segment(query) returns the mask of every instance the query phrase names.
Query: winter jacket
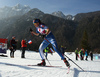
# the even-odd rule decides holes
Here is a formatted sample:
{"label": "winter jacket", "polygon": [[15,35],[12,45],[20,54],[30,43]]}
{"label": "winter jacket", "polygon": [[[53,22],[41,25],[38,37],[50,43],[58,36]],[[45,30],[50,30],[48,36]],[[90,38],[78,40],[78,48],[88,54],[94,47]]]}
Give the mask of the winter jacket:
{"label": "winter jacket", "polygon": [[10,42],[11,48],[12,46],[15,50],[16,48],[16,44],[18,43],[14,40],[16,39],[12,39]]}
{"label": "winter jacket", "polygon": [[88,56],[88,54],[86,50],[85,52],[85,56]]}
{"label": "winter jacket", "polygon": [[27,47],[26,42],[27,41],[23,40],[21,42],[21,47]]}
{"label": "winter jacket", "polygon": [[78,50],[75,50],[75,54],[78,54]]}
{"label": "winter jacket", "polygon": [[79,52],[80,55],[83,55],[83,51],[81,49]]}

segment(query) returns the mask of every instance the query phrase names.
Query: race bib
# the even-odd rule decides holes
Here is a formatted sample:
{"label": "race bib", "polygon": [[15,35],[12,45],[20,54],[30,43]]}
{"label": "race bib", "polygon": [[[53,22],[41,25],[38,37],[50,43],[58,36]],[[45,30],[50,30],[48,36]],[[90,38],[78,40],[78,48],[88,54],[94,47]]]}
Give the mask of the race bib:
{"label": "race bib", "polygon": [[38,32],[42,33],[40,34],[45,34],[46,32],[46,30],[44,29],[38,28]]}

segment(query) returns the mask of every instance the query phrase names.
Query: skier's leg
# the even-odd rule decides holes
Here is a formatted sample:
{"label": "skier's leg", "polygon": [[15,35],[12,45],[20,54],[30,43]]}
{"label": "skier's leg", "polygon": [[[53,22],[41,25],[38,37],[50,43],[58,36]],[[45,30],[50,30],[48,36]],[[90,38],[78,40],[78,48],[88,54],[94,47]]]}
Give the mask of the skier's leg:
{"label": "skier's leg", "polygon": [[53,40],[50,40],[51,44],[52,44],[53,48],[59,55],[62,59],[68,68],[69,66],[70,68],[70,64],[69,63],[64,56],[59,50],[55,39],[51,39]]}
{"label": "skier's leg", "polygon": [[49,44],[48,42],[44,40],[41,44],[39,48],[39,52],[42,59],[45,59],[43,51]]}
{"label": "skier's leg", "polygon": [[62,51],[59,51],[57,44],[55,39],[54,38],[48,41],[52,44],[53,49],[57,52],[62,59],[64,59],[64,57],[62,53],[60,52]]}
{"label": "skier's leg", "polygon": [[58,53],[62,60],[64,59],[64,58],[63,54],[59,51],[57,45],[53,46],[54,44],[52,46],[54,50]]}
{"label": "skier's leg", "polygon": [[70,67],[70,64],[69,63],[64,56],[59,50],[55,39],[52,33],[49,33],[47,37],[45,39],[48,43],[52,44],[53,48],[59,55],[63,60],[65,62],[66,66]]}
{"label": "skier's leg", "polygon": [[45,38],[45,42],[46,41],[51,44],[52,44],[53,49],[57,52],[62,59],[64,59],[64,55],[60,52],[62,51],[59,51],[55,38],[52,33],[49,33],[47,37]]}
{"label": "skier's leg", "polygon": [[39,48],[39,52],[42,59],[42,62],[37,65],[44,66],[46,65],[45,60],[45,59],[43,51],[49,44],[45,39],[41,44]]}

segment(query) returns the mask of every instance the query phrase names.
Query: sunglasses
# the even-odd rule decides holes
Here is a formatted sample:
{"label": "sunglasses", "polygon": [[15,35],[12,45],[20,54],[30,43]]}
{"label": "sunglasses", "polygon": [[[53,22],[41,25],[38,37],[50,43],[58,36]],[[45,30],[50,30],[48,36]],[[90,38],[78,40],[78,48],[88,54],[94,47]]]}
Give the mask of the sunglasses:
{"label": "sunglasses", "polygon": [[33,23],[35,25],[38,23]]}

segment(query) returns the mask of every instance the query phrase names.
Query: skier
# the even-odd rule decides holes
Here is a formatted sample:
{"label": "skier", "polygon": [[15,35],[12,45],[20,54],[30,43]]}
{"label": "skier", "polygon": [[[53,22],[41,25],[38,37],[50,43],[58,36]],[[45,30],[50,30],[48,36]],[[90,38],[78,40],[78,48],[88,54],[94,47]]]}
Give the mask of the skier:
{"label": "skier", "polygon": [[13,58],[14,58],[14,53],[16,50],[16,46],[17,48],[16,43],[17,45],[17,40],[15,40],[15,36],[12,36],[12,39],[10,41],[11,48],[10,49],[11,53],[10,51],[10,57]]}
{"label": "skier", "polygon": [[26,41],[26,39],[23,39],[21,42],[22,47],[21,45],[22,49],[22,51],[21,58],[25,58],[25,50],[27,46]]}
{"label": "skier", "polygon": [[44,56],[43,51],[49,44],[52,44],[53,49],[57,52],[62,59],[68,68],[69,66],[70,68],[70,64],[69,63],[63,55],[58,49],[58,48],[55,38],[49,28],[44,24],[42,24],[42,21],[41,23],[40,19],[35,19],[34,18],[33,23],[36,28],[36,32],[35,32],[31,29],[30,28],[31,33],[37,36],[40,36],[44,38],[43,42],[40,44],[39,51],[41,58],[42,58],[42,62],[37,64],[37,65],[41,66],[45,66],[46,64]]}

